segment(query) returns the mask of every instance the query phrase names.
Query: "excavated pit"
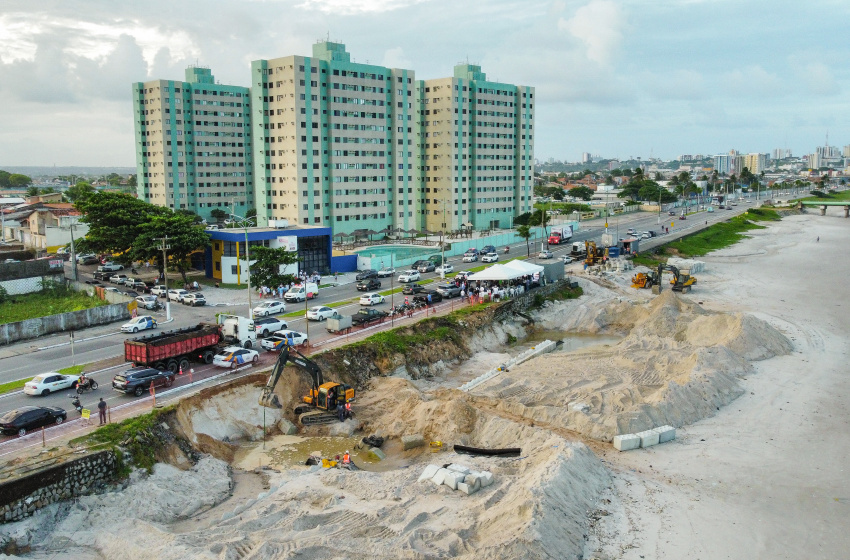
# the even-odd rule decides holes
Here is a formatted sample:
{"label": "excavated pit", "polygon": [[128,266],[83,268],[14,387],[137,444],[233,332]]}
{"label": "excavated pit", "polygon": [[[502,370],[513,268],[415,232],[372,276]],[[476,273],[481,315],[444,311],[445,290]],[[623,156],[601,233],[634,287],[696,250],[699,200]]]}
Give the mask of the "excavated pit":
{"label": "excavated pit", "polygon": [[[278,424],[308,387],[303,374],[289,368],[276,387],[283,409],[263,409],[256,404],[267,375],[261,373],[227,386],[206,390],[179,403],[172,423],[199,452],[211,454],[187,471],[160,466],[153,475],[117,493],[88,498],[85,507],[51,506],[27,521],[7,526],[16,542],[40,551],[54,550],[61,542],[79,558],[121,556],[131,558],[377,558],[581,558],[589,513],[610,483],[608,471],[582,439],[609,441],[614,435],[666,424],[681,426],[711,415],[740,394],[739,378],[751,372],[750,362],[790,352],[791,342],[767,324],[748,315],[712,313],[669,291],[643,305],[629,301],[588,282],[585,298],[547,304],[532,313],[537,334],[523,320],[485,323],[465,333],[464,348],[440,347],[441,359],[411,368],[392,358],[369,368],[369,374],[326,372],[326,380],[369,379],[359,385],[355,421],[303,430],[299,437],[279,435]],[[575,350],[549,353],[515,367],[465,393],[456,387],[518,350],[509,341],[532,343],[543,331],[591,336]],[[494,473],[495,484],[469,496],[417,479],[425,465],[453,462]],[[356,449],[355,461],[367,470],[353,472],[302,465],[313,449],[329,456],[351,448],[362,436],[377,433],[386,438],[387,459],[381,462]],[[451,443],[485,448],[522,447],[520,458],[469,457],[451,452]],[[445,444],[437,453],[426,447],[403,451],[398,440],[413,433]],[[234,483],[227,463],[262,478]],[[138,517],[133,509],[146,488],[152,498]],[[119,536],[132,527],[134,540],[124,544]],[[172,505],[153,515],[160,500]],[[252,499],[245,488],[264,490]],[[324,364],[336,364],[340,359],[327,355]],[[81,534],[71,530],[76,523],[86,528]],[[262,445],[263,425],[270,438]],[[154,492],[151,485],[169,489]]]}

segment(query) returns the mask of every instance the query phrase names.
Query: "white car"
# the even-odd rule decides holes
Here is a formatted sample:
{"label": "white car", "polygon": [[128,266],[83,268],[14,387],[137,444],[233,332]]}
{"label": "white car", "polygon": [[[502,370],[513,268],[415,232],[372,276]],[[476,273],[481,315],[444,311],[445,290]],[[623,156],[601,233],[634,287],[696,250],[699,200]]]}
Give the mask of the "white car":
{"label": "white car", "polygon": [[476,254],[465,254],[462,259],[463,262],[477,262],[478,260],[478,255]]}
{"label": "white car", "polygon": [[139,307],[142,307],[149,310],[153,310],[158,306],[158,302],[156,296],[152,295],[143,295],[135,298],[136,301]]}
{"label": "white car", "polygon": [[326,306],[316,306],[311,308],[306,312],[306,316],[308,320],[319,321],[323,321],[327,319],[336,315],[338,313],[333,309]]}
{"label": "white car", "polygon": [[255,316],[259,316],[261,317],[284,312],[286,309],[285,303],[280,301],[266,301],[254,307],[253,312]]}
{"label": "white car", "polygon": [[489,263],[496,262],[500,259],[499,258],[497,253],[488,253],[483,256],[482,261],[482,262]]}
{"label": "white car", "polygon": [[394,268],[392,267],[384,267],[377,271],[377,276],[380,278],[393,276],[396,272]]}
{"label": "white car", "polygon": [[468,278],[472,273],[473,272],[467,271],[459,271],[455,277],[456,281],[458,279],[462,279],[464,280]]}
{"label": "white car", "polygon": [[269,336],[269,334],[282,329],[288,329],[288,324],[286,320],[274,317],[266,317],[255,320],[255,332],[260,336],[264,337]]}
{"label": "white car", "polygon": [[539,259],[548,259],[553,258],[554,255],[552,251],[548,250],[544,250],[539,253],[538,256]]}
{"label": "white car", "polygon": [[450,264],[445,264],[441,266],[440,266],[435,269],[435,271],[438,275],[441,274],[447,274],[453,272],[454,270],[453,266]]}
{"label": "white car", "polygon": [[244,363],[249,363],[256,364],[259,359],[259,353],[255,350],[247,349],[237,346],[233,346],[225,348],[216,354],[213,359],[213,365],[221,367],[235,368]]}
{"label": "white car", "polygon": [[121,326],[121,331],[126,332],[135,333],[141,330],[152,329],[157,329],[157,322],[152,316],[139,316],[133,319]]}
{"label": "white car", "polygon": [[366,305],[370,306],[382,303],[385,301],[385,298],[381,295],[377,293],[367,293],[360,297],[359,302],[360,305]]}
{"label": "white car", "polygon": [[65,375],[54,372],[36,375],[31,381],[28,381],[24,387],[24,393],[28,395],[38,395],[45,396],[50,393],[62,390],[75,388],[79,379],[80,375]]}
{"label": "white car", "polygon": [[288,330],[282,330],[276,332],[270,337],[264,339],[261,343],[262,348],[271,351],[277,351],[286,346],[294,347],[307,343],[308,339],[307,335],[298,331]]}
{"label": "white car", "polygon": [[172,289],[168,291],[168,299],[171,301],[182,302],[183,297],[189,293],[186,289]]}
{"label": "white car", "polygon": [[402,283],[406,283],[418,281],[421,278],[419,272],[415,270],[405,270],[398,278],[398,282]]}
{"label": "white car", "polygon": [[164,285],[156,285],[151,288],[150,293],[155,296],[164,296],[166,293],[166,289]]}
{"label": "white car", "polygon": [[574,260],[574,258],[572,256],[568,255],[564,255],[563,260],[563,261],[565,265],[573,262]]}

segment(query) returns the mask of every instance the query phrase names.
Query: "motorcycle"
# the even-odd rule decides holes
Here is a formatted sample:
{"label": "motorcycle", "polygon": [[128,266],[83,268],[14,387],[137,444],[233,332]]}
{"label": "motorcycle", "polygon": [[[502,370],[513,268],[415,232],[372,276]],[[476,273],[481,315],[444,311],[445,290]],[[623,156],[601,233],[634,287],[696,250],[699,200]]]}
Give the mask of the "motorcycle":
{"label": "motorcycle", "polygon": [[95,391],[98,387],[97,382],[91,379],[84,384],[78,384],[76,390],[77,394],[81,394],[89,390]]}
{"label": "motorcycle", "polygon": [[509,253],[510,249],[507,245],[504,249],[504,253],[507,254]]}
{"label": "motorcycle", "polygon": [[75,410],[80,414],[82,414],[82,410],[83,408],[82,406],[78,395],[71,395],[68,397],[73,399],[71,403]]}

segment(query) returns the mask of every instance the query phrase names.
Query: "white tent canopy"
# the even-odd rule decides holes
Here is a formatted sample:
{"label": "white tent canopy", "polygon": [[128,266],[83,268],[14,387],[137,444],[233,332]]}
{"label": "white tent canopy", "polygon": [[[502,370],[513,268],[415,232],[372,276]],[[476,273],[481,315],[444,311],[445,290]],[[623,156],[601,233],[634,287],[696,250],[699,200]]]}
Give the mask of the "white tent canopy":
{"label": "white tent canopy", "polygon": [[519,271],[524,275],[532,275],[536,273],[542,273],[545,267],[522,260],[514,260],[505,264],[504,266],[510,268],[515,269]]}
{"label": "white tent canopy", "polygon": [[523,272],[500,264],[494,264],[494,265],[486,269],[473,274],[468,277],[468,280],[478,281],[483,280],[495,281],[506,280],[511,280],[528,274],[527,272]]}

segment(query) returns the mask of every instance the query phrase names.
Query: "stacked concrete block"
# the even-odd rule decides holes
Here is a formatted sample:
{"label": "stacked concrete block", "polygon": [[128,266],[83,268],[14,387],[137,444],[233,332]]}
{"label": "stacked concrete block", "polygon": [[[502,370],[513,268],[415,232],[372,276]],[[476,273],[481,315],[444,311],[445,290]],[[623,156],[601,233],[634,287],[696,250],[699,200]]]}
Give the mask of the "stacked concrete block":
{"label": "stacked concrete block", "polygon": [[466,475],[453,471],[449,471],[444,478],[443,484],[447,486],[453,490],[457,490],[457,486],[458,482],[463,482]]}
{"label": "stacked concrete block", "polygon": [[470,473],[471,469],[463,465],[457,464],[451,464],[446,468],[449,470],[466,475]]}
{"label": "stacked concrete block", "polygon": [[491,472],[487,471],[481,471],[478,475],[481,482],[481,488],[490,486],[493,482],[493,476]]}
{"label": "stacked concrete block", "polygon": [[652,430],[648,430],[634,434],[640,437],[640,443],[642,448],[644,448],[656,445],[659,443],[659,434],[653,428]]}
{"label": "stacked concrete block", "polygon": [[459,482],[457,486],[458,491],[462,492],[467,495],[473,494],[480,489],[480,485],[477,487],[463,482]]}
{"label": "stacked concrete block", "polygon": [[706,262],[692,259],[686,259],[675,257],[668,258],[667,264],[674,266],[681,270],[689,270],[690,274],[694,274],[706,271],[705,270]]}
{"label": "stacked concrete block", "polygon": [[384,460],[386,457],[385,453],[379,448],[374,447],[369,450],[369,456],[374,459],[380,460]]}
{"label": "stacked concrete block", "polygon": [[439,486],[444,484],[445,478],[450,471],[444,468],[440,468],[435,474],[432,479],[432,482]]}
{"label": "stacked concrete block", "polygon": [[614,437],[613,443],[614,447],[620,451],[626,451],[639,448],[641,440],[640,437],[634,434],[622,434]]}
{"label": "stacked concrete block", "polygon": [[423,446],[424,444],[424,437],[418,434],[416,435],[408,435],[402,436],[401,440],[404,450],[407,450]]}
{"label": "stacked concrete block", "polygon": [[432,479],[437,472],[441,468],[436,465],[430,465],[429,463],[423,471],[418,480],[420,482]]}
{"label": "stacked concrete block", "polygon": [[654,430],[658,433],[659,437],[659,443],[664,443],[675,439],[675,428],[666,424],[665,426],[659,427]]}

